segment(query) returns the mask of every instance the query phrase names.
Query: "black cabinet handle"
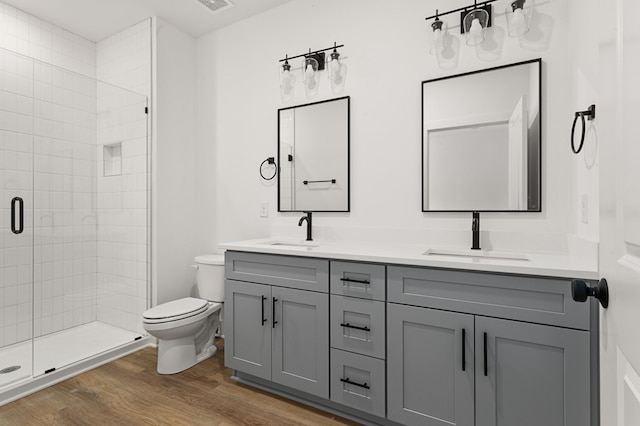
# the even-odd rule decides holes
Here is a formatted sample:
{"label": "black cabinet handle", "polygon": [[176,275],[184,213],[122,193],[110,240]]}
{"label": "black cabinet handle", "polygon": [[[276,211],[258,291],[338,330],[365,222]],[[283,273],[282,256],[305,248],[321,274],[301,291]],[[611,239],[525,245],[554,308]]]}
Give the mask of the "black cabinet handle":
{"label": "black cabinet handle", "polygon": [[349,283],[350,282],[364,284],[369,285],[371,281],[367,280],[362,280],[347,278],[340,278],[341,281]]}
{"label": "black cabinet handle", "polygon": [[261,310],[261,314],[262,320],[261,318],[262,324],[261,324],[263,327],[267,320],[265,317],[265,310],[264,303],[267,299],[267,297],[263,296],[262,295]]}
{"label": "black cabinet handle", "polygon": [[[14,197],[11,202],[11,229],[14,234],[19,234],[23,232],[24,228],[24,202],[22,198],[18,197]],[[19,213],[19,229],[16,225],[16,205],[19,204],[18,215]]]}
{"label": "black cabinet handle", "polygon": [[487,353],[488,339],[487,334],[485,331],[484,333],[484,376],[488,376],[488,366]]}
{"label": "black cabinet handle", "polygon": [[466,331],[463,327],[462,332],[462,371],[466,371],[466,353],[465,344],[466,346],[465,337]]}
{"label": "black cabinet handle", "polygon": [[278,322],[275,319],[275,305],[278,299],[277,298],[273,298],[272,301],[272,328],[275,328],[275,326]]}
{"label": "black cabinet handle", "polygon": [[340,381],[344,383],[367,389],[370,389],[370,387],[366,382],[363,384],[351,381],[349,378],[341,378]]}
{"label": "black cabinet handle", "polygon": [[371,331],[369,327],[363,326],[355,326],[348,323],[341,323],[340,326],[342,327],[349,328],[366,331],[368,332]]}

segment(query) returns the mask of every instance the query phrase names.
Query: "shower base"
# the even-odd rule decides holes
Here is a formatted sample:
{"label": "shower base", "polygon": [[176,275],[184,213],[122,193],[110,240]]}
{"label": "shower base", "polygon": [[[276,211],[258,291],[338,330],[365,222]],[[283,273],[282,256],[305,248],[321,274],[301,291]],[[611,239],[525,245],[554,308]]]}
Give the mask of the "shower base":
{"label": "shower base", "polygon": [[[5,389],[23,388],[21,393],[27,394],[47,386],[41,385],[30,391],[29,382],[45,383],[47,376],[52,376],[54,382],[60,381],[73,375],[101,364],[100,360],[107,358],[98,355],[130,343],[144,343],[140,340],[136,341],[142,335],[97,321],[37,338],[33,342],[33,354],[31,341],[21,343],[0,349],[0,371],[4,369],[10,370],[14,367],[21,367],[8,373],[0,374],[0,405],[9,401],[4,399]],[[80,366],[80,370],[72,367],[94,357],[99,364]],[[134,349],[125,350],[125,354],[139,349],[140,345],[136,344]],[[114,355],[111,359],[117,358],[122,351],[113,351]],[[143,339],[146,347],[148,339]]]}

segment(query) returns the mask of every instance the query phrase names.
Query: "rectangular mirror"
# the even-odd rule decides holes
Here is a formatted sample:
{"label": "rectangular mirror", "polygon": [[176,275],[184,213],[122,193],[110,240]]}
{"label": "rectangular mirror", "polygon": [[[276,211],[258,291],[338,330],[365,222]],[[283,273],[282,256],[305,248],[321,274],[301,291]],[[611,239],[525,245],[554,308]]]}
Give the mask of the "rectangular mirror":
{"label": "rectangular mirror", "polygon": [[422,211],[540,212],[541,205],[541,59],[425,81],[422,85]]}
{"label": "rectangular mirror", "polygon": [[349,148],[350,140],[350,97],[343,97],[335,99],[280,109],[278,111],[278,157],[279,161],[278,188],[278,211],[348,212],[350,208],[350,170]]}

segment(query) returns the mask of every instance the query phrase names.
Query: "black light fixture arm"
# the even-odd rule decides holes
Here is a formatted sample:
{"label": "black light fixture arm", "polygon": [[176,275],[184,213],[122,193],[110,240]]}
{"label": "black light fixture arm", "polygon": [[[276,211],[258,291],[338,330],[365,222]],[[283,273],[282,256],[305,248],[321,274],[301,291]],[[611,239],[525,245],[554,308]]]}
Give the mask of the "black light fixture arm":
{"label": "black light fixture arm", "polygon": [[438,13],[438,11],[436,11],[436,15],[430,16],[425,18],[425,20],[427,20],[441,17],[452,13],[470,10],[471,9],[482,7],[493,2],[498,1],[496,0],[485,0],[487,1],[479,2],[480,3],[474,2],[474,5],[470,5],[465,7],[463,7],[442,13]]}
{"label": "black light fixture arm", "polygon": [[[287,56],[286,58],[278,60],[280,61],[278,62],[284,62],[288,60],[295,59],[301,57],[305,57],[312,56],[316,54],[324,52],[329,50],[333,50],[344,47],[344,44],[338,45],[334,42],[334,46],[314,51],[311,51],[311,50],[307,53],[305,53],[290,57]],[[497,1],[495,0],[489,0],[492,1]]]}

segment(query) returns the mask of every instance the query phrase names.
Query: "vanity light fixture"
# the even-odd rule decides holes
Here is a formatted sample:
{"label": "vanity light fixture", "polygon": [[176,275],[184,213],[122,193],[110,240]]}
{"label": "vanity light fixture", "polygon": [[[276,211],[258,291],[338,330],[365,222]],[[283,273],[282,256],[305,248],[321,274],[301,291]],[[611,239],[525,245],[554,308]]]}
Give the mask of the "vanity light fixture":
{"label": "vanity light fixture", "polygon": [[320,80],[319,79],[319,61],[311,55],[303,58],[303,82],[305,89],[305,93],[307,98],[312,98],[316,96],[318,92]]}
{"label": "vanity light fixture", "polygon": [[[489,4],[498,0],[488,0],[478,3],[477,0],[474,0],[474,4],[442,13],[440,13],[436,9],[436,15],[425,18],[425,20],[436,19],[432,24],[432,29],[434,32],[434,43],[435,41],[435,32],[439,30],[439,35],[444,35],[446,31],[446,24],[440,22],[440,16],[442,16],[457,12],[460,12],[460,24],[461,34],[466,34],[467,39],[466,41],[467,45],[474,46],[480,44],[484,41],[484,34],[487,28],[492,26],[492,6]],[[437,45],[434,44],[435,52],[437,55]],[[443,46],[447,43],[443,38]]]}
{"label": "vanity light fixture", "polygon": [[281,68],[280,73],[280,88],[282,100],[286,102],[292,99],[294,95],[295,89],[295,83],[296,79],[295,75],[291,71],[291,67],[288,61],[288,57],[285,57],[285,61]]}
{"label": "vanity light fixture", "polygon": [[508,30],[508,35],[512,37],[518,37],[528,32],[529,30],[529,20],[531,16],[533,4],[534,0],[514,0],[507,8],[505,14],[507,20]]}
{"label": "vanity light fixture", "polygon": [[342,63],[339,59],[340,55],[337,51],[336,42],[334,45],[333,52],[330,54],[329,71],[328,75],[331,83],[332,92],[335,94],[341,93],[344,89],[345,85],[347,72],[347,68],[346,64]]}
{"label": "vanity light fixture", "polygon": [[474,8],[467,12],[466,9],[463,13],[462,24],[461,28],[463,33],[466,33],[466,44],[470,46],[476,46],[484,42],[486,28],[491,25],[491,4],[486,4],[478,8],[477,2],[474,1]]}
{"label": "vanity light fixture", "polygon": [[305,88],[305,94],[307,98],[312,98],[316,96],[318,92],[320,81],[320,71],[325,70],[326,60],[326,51],[333,50],[330,56],[328,74],[330,80],[333,93],[340,93],[344,88],[347,72],[347,68],[341,59],[337,49],[345,46],[334,43],[334,46],[327,48],[314,51],[294,56],[290,58],[286,54],[285,58],[278,61],[285,63],[281,66],[280,75],[280,82],[281,94],[284,102],[293,98],[295,86],[295,77],[289,64],[287,59],[303,58],[301,67],[303,84]]}
{"label": "vanity light fixture", "polygon": [[432,40],[431,47],[429,51],[430,55],[436,55],[443,50],[445,45],[447,34],[447,27],[445,23],[439,17],[438,10],[436,10],[435,21],[431,24],[432,32]]}

